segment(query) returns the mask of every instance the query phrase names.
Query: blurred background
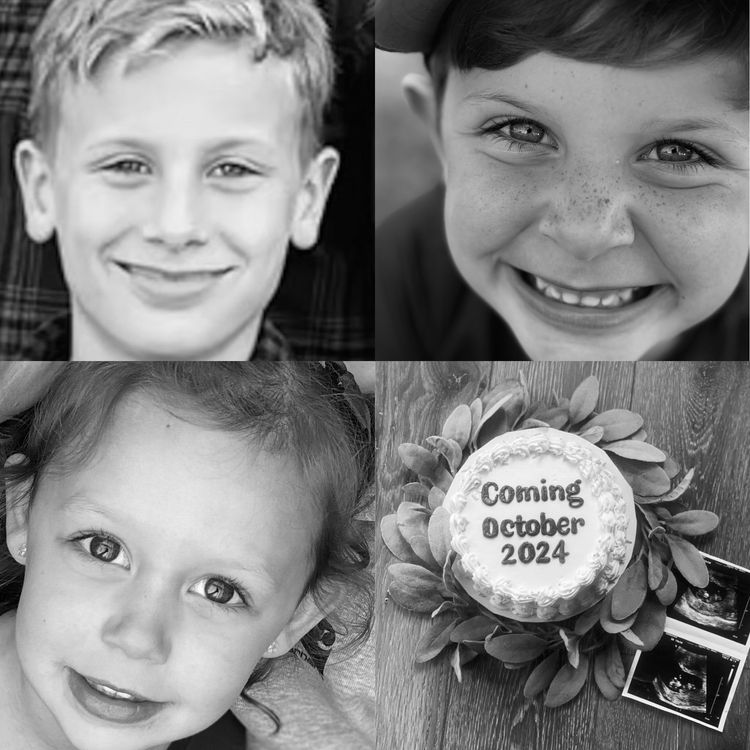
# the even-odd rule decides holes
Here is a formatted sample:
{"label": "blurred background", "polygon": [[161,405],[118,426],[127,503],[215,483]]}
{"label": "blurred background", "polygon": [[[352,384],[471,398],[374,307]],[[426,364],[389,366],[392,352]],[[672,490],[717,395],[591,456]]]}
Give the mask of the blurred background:
{"label": "blurred background", "polygon": [[408,107],[401,89],[401,81],[407,73],[425,71],[421,54],[396,54],[376,50],[375,59],[375,222],[376,226],[391,213],[436,184],[440,177],[440,167],[425,129]]}

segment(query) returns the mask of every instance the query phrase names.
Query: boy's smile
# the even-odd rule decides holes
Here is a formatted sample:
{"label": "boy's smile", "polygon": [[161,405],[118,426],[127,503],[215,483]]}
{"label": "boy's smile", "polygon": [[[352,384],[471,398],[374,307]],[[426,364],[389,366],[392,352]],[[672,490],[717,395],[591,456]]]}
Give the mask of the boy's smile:
{"label": "boy's smile", "polygon": [[722,306],[739,282],[748,257],[747,206],[747,113],[728,104],[734,83],[739,91],[743,85],[733,65],[721,60],[705,60],[659,68],[614,68],[540,53],[504,70],[450,70],[442,103],[438,139],[446,183],[445,221],[448,243],[455,262],[465,279],[510,325],[526,352],[534,359],[639,359],[668,344]]}
{"label": "boy's smile", "polygon": [[92,81],[72,84],[65,92],[56,139],[38,190],[48,223],[56,232],[73,311],[73,358],[102,359],[247,359],[253,348],[263,312],[278,286],[290,241],[303,248],[315,243],[318,223],[338,159],[329,148],[309,160],[303,157],[305,138],[301,118],[302,106],[290,63],[270,55],[258,63],[243,45],[194,40],[174,45],[126,68],[121,54],[107,59]]}

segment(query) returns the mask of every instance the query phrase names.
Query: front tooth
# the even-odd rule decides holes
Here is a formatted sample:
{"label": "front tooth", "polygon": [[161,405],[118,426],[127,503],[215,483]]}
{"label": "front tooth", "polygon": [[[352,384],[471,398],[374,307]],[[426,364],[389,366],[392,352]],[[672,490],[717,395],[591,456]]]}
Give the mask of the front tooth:
{"label": "front tooth", "polygon": [[544,290],[544,294],[549,297],[556,300],[560,300],[562,296],[561,292],[555,287],[550,285]]}
{"label": "front tooth", "polygon": [[617,305],[619,301],[619,298],[617,294],[610,294],[602,299],[601,303],[603,307],[613,307]]}
{"label": "front tooth", "polygon": [[622,304],[626,304],[631,302],[635,291],[631,288],[622,291],[617,294]]}
{"label": "front tooth", "polygon": [[580,301],[580,295],[572,292],[566,291],[562,293],[562,301],[567,304],[572,305],[578,305]]}
{"label": "front tooth", "polygon": [[581,297],[580,304],[587,307],[598,307],[601,301],[601,297],[586,295]]}
{"label": "front tooth", "polygon": [[538,291],[545,291],[549,284],[538,277],[534,276],[535,285]]}

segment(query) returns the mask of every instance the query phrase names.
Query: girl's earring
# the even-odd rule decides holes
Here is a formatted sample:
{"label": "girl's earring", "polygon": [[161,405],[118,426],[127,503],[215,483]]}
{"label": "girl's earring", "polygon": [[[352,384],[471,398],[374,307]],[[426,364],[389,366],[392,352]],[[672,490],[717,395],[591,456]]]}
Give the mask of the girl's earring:
{"label": "girl's earring", "polygon": [[275,640],[267,647],[266,652],[270,654],[275,652],[277,648],[277,644]]}
{"label": "girl's earring", "polygon": [[22,558],[26,556],[27,550],[27,546],[24,542],[19,548],[18,551],[18,555]]}

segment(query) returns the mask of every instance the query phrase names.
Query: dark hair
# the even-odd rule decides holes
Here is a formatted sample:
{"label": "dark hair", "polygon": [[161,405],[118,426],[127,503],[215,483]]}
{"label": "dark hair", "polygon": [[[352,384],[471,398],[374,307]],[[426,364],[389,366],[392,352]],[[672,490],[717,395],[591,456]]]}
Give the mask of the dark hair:
{"label": "dark hair", "polygon": [[[748,66],[748,0],[562,0],[556,3],[545,0],[455,0],[441,20],[433,51],[425,57],[441,98],[450,67],[465,71],[474,68],[497,70],[511,66],[538,52],[546,52],[579,61],[626,67],[653,66],[686,61],[705,54],[728,54]],[[742,106],[748,107],[746,96]]]}
{"label": "dark hair", "polygon": [[[55,471],[73,471],[92,455],[125,397],[145,392],[165,408],[192,422],[244,435],[250,446],[296,458],[312,500],[318,505],[323,522],[311,550],[313,569],[304,591],[321,603],[331,588],[345,585],[358,606],[347,608],[348,622],[336,622],[336,612],[327,617],[339,631],[353,633],[355,642],[368,634],[373,603],[369,575],[369,524],[359,519],[369,497],[366,490],[371,479],[373,445],[369,421],[370,413],[351,376],[341,367],[311,363],[258,363],[154,362],[120,363],[90,363],[65,364],[40,402],[17,418],[3,424],[2,462],[13,453],[24,454],[26,461],[0,469],[3,485],[29,481],[31,503],[41,474],[53,467]],[[22,586],[24,567],[16,564],[3,543],[0,548],[0,612],[17,607]],[[244,689],[264,675],[262,663]],[[0,534],[5,532],[4,512],[0,516]]]}

